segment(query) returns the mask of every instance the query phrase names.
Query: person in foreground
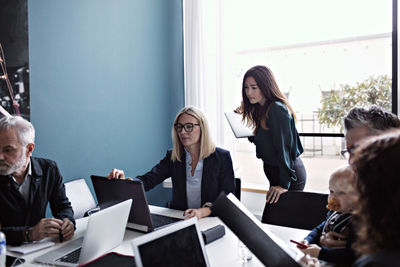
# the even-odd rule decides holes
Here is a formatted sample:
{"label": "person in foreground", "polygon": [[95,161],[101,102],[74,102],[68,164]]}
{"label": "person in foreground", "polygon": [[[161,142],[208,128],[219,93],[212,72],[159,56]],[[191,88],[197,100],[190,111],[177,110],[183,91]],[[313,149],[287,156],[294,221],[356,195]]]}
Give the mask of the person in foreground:
{"label": "person in foreground", "polygon": [[363,267],[372,266],[400,266],[400,233],[399,229],[400,221],[400,206],[398,200],[400,193],[400,166],[397,161],[400,157],[400,130],[393,130],[378,136],[369,138],[362,143],[354,152],[354,156],[350,162],[357,175],[358,205],[355,215],[360,226],[357,235],[357,239],[355,245],[356,251],[363,256],[355,262],[355,266]]}
{"label": "person in foreground", "polygon": [[[143,182],[145,190],[148,191],[171,176],[173,187],[172,201],[168,204],[170,208],[184,210],[184,214],[188,219],[195,216],[199,219],[210,215],[212,204],[221,192],[229,193],[234,192],[235,188],[234,174],[231,157],[229,152],[221,148],[215,147],[210,135],[207,120],[201,111],[194,107],[185,107],[176,116],[172,129],[172,133],[173,149],[168,151],[163,159],[147,173],[141,176],[136,176]],[[123,171],[118,169],[113,169],[106,177],[110,179],[115,178],[125,179],[125,175]]]}
{"label": "person in foreground", "polygon": [[[400,182],[399,178],[400,166],[397,161],[400,157],[400,130],[391,130],[378,136],[372,136],[358,143],[358,147],[354,149],[350,163],[356,175],[356,207],[354,213],[353,219],[358,226],[356,233],[357,237],[354,247],[359,257],[352,266],[357,267],[379,267],[400,266],[400,232],[398,228],[400,224],[400,206],[398,202],[398,197],[400,193]],[[303,257],[302,262],[303,266],[311,266],[320,267],[319,261],[315,258]]]}
{"label": "person in foreground", "polygon": [[[24,242],[37,241],[47,237],[61,237],[64,241],[72,238],[75,228],[75,224],[72,207],[66,195],[62,178],[56,163],[47,159],[31,157],[34,147],[35,131],[31,123],[18,116],[9,116],[0,119],[0,216],[1,230],[5,233],[8,244],[19,245]],[[49,202],[54,218],[45,218],[46,208]]]}
{"label": "person in foreground", "polygon": [[246,72],[243,79],[242,90],[242,105],[234,111],[242,115],[243,121],[247,121],[248,125],[254,128],[254,136],[248,139],[256,145],[256,157],[262,159],[264,166],[264,171],[270,183],[270,187],[267,194],[266,199],[266,203],[276,203],[281,194],[289,190],[303,190],[306,183],[306,173],[303,162],[299,156],[303,153],[303,148],[295,125],[296,117],[293,109],[284,95],[279,88],[271,70],[265,66],[255,66]]}
{"label": "person in foreground", "polygon": [[[350,265],[355,259],[355,254],[352,248],[355,236],[351,221],[352,213],[355,203],[355,175],[349,164],[334,171],[330,177],[329,184],[329,189],[330,193],[328,199],[328,207],[329,211],[327,215],[327,219],[311,231],[310,234],[301,242],[309,247],[305,249],[301,249],[304,253],[322,260],[332,263]],[[345,247],[332,247],[327,240],[327,233],[331,232],[340,233],[340,237],[345,239],[346,243]]]}
{"label": "person in foreground", "polygon": [[[380,106],[373,105],[368,108],[356,107],[352,108],[347,114],[344,119],[345,133],[346,149],[342,150],[342,154],[349,160],[351,159],[354,150],[363,139],[369,137],[378,135],[389,129],[393,129],[400,128],[400,119],[395,115],[382,109]],[[331,247],[346,247],[347,242],[346,237],[339,233],[332,231],[326,234],[325,242]]]}

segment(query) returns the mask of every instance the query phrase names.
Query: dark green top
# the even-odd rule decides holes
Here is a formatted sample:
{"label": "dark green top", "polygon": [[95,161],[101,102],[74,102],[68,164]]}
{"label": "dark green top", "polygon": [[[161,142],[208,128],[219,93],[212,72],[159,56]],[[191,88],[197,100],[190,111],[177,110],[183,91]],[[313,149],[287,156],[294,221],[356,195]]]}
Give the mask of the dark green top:
{"label": "dark green top", "polygon": [[294,169],[294,161],[304,151],[295,125],[295,121],[293,116],[282,102],[277,101],[272,103],[271,104],[266,123],[268,129],[266,130],[260,126],[257,131],[254,137],[254,143],[256,146],[256,153],[257,157],[263,160],[267,164],[279,167],[280,179],[280,186],[284,188],[289,189],[291,180],[296,181],[296,177]]}

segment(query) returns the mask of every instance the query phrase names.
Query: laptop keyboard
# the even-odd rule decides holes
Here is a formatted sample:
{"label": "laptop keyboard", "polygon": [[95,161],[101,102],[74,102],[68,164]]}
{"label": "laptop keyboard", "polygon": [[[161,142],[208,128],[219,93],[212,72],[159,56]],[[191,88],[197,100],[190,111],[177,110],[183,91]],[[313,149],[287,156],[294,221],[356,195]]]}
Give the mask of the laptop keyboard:
{"label": "laptop keyboard", "polygon": [[63,262],[74,263],[78,263],[79,261],[80,256],[81,248],[79,248],[75,250],[60,258],[59,261]]}
{"label": "laptop keyboard", "polygon": [[158,228],[169,224],[177,222],[177,221],[181,221],[181,219],[165,216],[157,214],[155,214],[151,213],[152,220],[154,228]]}

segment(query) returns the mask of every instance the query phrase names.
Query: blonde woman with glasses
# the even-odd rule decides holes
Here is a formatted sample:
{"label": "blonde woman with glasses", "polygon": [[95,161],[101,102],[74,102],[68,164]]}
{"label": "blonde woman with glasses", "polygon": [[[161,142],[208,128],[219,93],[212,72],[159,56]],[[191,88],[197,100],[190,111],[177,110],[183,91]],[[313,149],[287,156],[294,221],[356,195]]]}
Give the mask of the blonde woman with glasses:
{"label": "blonde woman with glasses", "polygon": [[[150,171],[143,175],[136,177],[143,182],[145,190],[148,191],[171,176],[173,187],[172,199],[169,203],[169,207],[174,209],[185,210],[184,214],[188,219],[195,216],[199,219],[210,215],[212,204],[221,192],[229,193],[235,191],[235,185],[234,174],[231,157],[229,151],[216,147],[211,138],[207,121],[204,115],[199,109],[192,107],[184,107],[177,115],[173,123],[172,132],[173,149],[167,151],[166,156],[155,166]],[[123,170],[114,169],[108,174],[107,178],[111,179],[115,178],[124,179],[125,175]]]}

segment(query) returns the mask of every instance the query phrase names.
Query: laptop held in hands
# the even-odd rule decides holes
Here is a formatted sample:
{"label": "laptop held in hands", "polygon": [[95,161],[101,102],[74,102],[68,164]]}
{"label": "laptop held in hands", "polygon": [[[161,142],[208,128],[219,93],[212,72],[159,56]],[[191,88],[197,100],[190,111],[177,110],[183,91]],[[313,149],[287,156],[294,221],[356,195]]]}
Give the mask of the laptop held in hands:
{"label": "laptop held in hands", "polygon": [[253,131],[242,122],[242,117],[241,115],[234,112],[226,112],[225,115],[232,130],[236,138],[244,138],[254,136]]}

